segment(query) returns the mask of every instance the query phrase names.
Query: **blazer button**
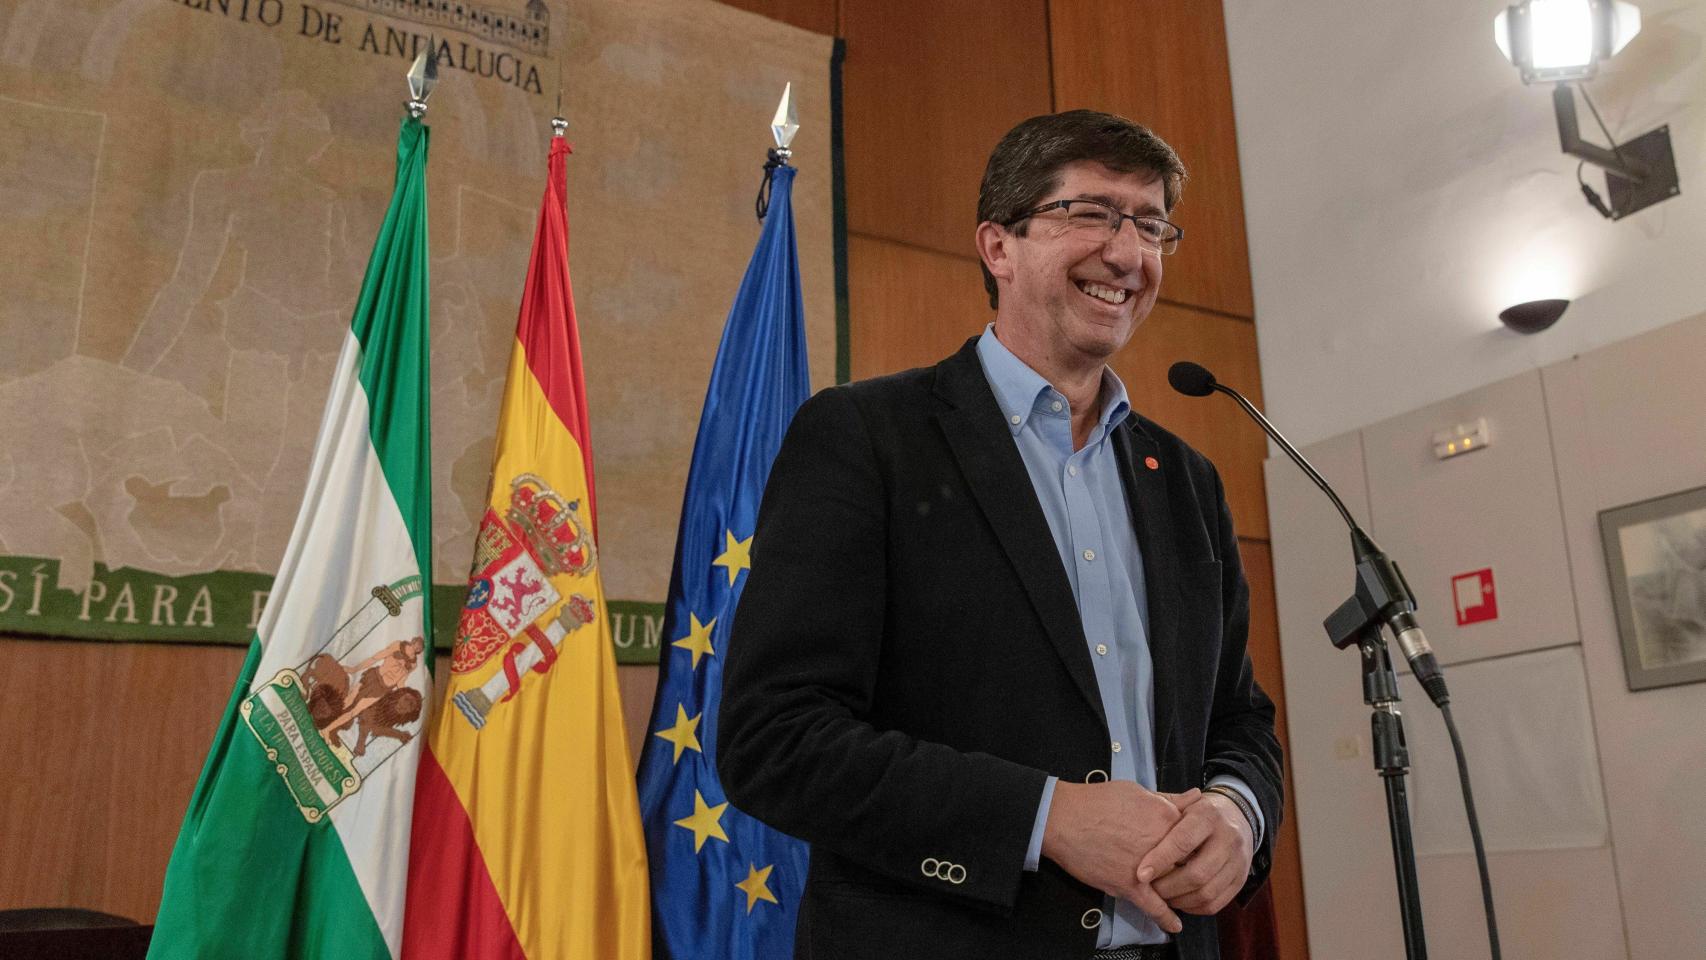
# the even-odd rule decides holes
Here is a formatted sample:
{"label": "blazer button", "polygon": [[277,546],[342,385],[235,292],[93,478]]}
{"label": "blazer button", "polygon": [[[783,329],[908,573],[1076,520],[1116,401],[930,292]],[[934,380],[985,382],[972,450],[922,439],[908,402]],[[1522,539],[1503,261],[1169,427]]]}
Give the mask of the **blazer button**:
{"label": "blazer button", "polygon": [[1085,929],[1096,929],[1100,925],[1103,915],[1102,911],[1097,908],[1093,908],[1086,911],[1081,918],[1081,926]]}
{"label": "blazer button", "polygon": [[946,880],[955,885],[959,885],[964,883],[967,877],[967,871],[963,865],[953,864],[948,868]]}
{"label": "blazer button", "polygon": [[1107,771],[1099,769],[1093,769],[1085,776],[1085,783],[1097,783],[1106,782],[1110,779]]}

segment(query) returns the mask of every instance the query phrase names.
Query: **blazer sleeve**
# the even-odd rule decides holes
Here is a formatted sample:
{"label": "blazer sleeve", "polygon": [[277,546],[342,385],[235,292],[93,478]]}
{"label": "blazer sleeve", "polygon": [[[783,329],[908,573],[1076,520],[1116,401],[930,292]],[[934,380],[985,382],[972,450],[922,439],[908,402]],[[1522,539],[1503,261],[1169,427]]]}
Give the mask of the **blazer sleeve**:
{"label": "blazer sleeve", "polygon": [[1224,618],[1221,648],[1205,746],[1204,782],[1221,772],[1237,776],[1251,789],[1261,807],[1264,823],[1263,846],[1255,851],[1250,878],[1237,896],[1240,903],[1247,902],[1267,878],[1283,815],[1282,755],[1274,726],[1276,708],[1255,680],[1247,649],[1249,618],[1249,590],[1243,572],[1238,542],[1218,471],[1213,473],[1214,499],[1218,516],[1216,546],[1222,565],[1222,609]]}
{"label": "blazer sleeve", "polygon": [[[752,565],[728,643],[716,750],[719,776],[736,807],[779,829],[899,883],[934,893],[1010,909],[1017,896],[1026,850],[1046,778],[1045,772],[981,753],[964,752],[870,723],[886,632],[888,524],[886,492],[880,460],[852,390],[834,387],[813,397],[797,412],[771,471],[756,527]],[[927,860],[938,861],[937,875],[926,875]]]}

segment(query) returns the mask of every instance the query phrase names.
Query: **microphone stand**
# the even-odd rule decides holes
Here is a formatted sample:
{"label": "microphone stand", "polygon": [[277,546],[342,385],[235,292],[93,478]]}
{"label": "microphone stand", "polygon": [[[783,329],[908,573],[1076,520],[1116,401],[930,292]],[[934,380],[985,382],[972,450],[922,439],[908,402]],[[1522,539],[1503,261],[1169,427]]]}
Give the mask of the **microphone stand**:
{"label": "microphone stand", "polygon": [[1351,534],[1357,561],[1357,590],[1324,622],[1328,637],[1338,650],[1354,645],[1359,649],[1364,703],[1370,707],[1374,767],[1383,781],[1406,955],[1409,960],[1425,960],[1427,952],[1406,785],[1409,758],[1401,714],[1396,705],[1401,699],[1379,612],[1391,603],[1414,602],[1400,571],[1359,528],[1353,525]]}
{"label": "microphone stand", "polygon": [[[1416,609],[1415,598],[1397,565],[1363,532],[1328,483],[1245,396],[1208,378],[1199,395],[1218,390],[1232,397],[1329,497],[1350,528],[1357,577],[1355,592],[1323,622],[1329,638],[1338,650],[1354,645],[1359,649],[1364,703],[1370,707],[1374,766],[1384,784],[1389,827],[1407,960],[1426,960],[1427,952],[1406,785],[1409,758],[1401,714],[1395,706],[1401,699],[1383,627],[1394,610],[1408,614]],[[1428,690],[1438,701],[1444,693],[1442,682],[1438,692]]]}

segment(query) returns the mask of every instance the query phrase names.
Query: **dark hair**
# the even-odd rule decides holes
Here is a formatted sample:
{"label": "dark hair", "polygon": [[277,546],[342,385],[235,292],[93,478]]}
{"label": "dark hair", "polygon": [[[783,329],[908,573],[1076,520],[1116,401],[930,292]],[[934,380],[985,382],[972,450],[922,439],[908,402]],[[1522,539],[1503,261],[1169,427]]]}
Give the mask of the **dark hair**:
{"label": "dark hair", "polygon": [[[1148,171],[1163,182],[1165,209],[1170,212],[1178,200],[1187,172],[1173,148],[1145,127],[1117,115],[1083,109],[1033,117],[1018,124],[1003,137],[990,156],[980,186],[977,214],[979,224],[987,221],[1005,225],[1044,201],[1045,195],[1058,188],[1061,168],[1076,161],[1094,161],[1120,173]],[[992,308],[998,306],[998,291],[993,275],[979,262]],[[1024,237],[1029,221],[1021,221],[1013,227],[1014,234]]]}

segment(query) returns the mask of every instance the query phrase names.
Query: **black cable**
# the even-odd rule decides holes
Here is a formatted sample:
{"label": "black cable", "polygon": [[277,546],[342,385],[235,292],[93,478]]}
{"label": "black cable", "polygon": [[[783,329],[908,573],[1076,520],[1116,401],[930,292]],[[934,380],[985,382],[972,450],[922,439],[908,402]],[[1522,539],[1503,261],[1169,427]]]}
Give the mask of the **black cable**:
{"label": "black cable", "polygon": [[1578,162],[1577,177],[1579,186],[1588,203],[1606,219],[1613,219],[1613,213],[1594,189],[1586,183],[1582,176],[1582,171],[1585,165],[1585,161]]}
{"label": "black cable", "polygon": [[755,203],[755,212],[758,220],[762,222],[767,215],[775,168],[787,165],[789,153],[777,148],[770,148],[767,154],[767,160],[763,169],[763,177]]}
{"label": "black cable", "polygon": [[1472,793],[1466,760],[1461,740],[1448,704],[1441,704],[1440,708],[1453,746],[1468,823],[1473,843],[1479,875],[1490,950],[1491,960],[1501,960],[1501,956],[1491,884],[1487,861]]}

